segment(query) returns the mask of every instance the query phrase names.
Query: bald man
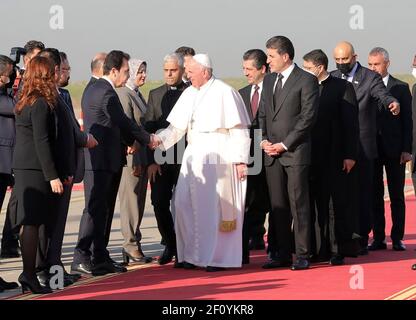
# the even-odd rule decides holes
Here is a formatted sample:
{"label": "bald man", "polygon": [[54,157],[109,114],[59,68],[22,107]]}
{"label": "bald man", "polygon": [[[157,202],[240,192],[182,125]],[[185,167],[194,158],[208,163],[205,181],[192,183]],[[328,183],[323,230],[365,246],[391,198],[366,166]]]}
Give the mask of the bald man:
{"label": "bald man", "polygon": [[105,59],[107,55],[106,53],[102,52],[100,52],[95,55],[91,62],[91,77],[89,82],[88,83],[86,88],[97,80],[103,76],[103,67]]}
{"label": "bald man", "polygon": [[377,133],[376,122],[378,109],[383,107],[386,111],[390,111],[396,117],[400,111],[400,105],[397,101],[388,91],[379,74],[364,67],[357,60],[357,55],[351,43],[343,41],[339,43],[335,48],[333,54],[337,69],[330,74],[336,77],[345,79],[353,84],[359,105],[359,122],[360,140],[358,161],[356,165],[359,173],[359,179],[357,187],[358,192],[356,196],[356,207],[359,212],[359,225],[360,245],[359,255],[364,255],[368,254],[368,235],[372,229],[373,193],[374,161],[378,156],[376,139]]}

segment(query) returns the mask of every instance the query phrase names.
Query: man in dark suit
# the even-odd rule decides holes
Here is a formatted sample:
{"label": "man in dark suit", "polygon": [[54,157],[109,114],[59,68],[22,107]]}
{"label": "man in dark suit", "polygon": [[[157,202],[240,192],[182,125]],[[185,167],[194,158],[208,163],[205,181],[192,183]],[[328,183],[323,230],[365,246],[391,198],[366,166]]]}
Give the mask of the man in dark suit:
{"label": "man in dark suit", "polygon": [[[411,166],[412,172],[412,178],[414,189],[415,194],[416,192],[416,168],[415,164],[416,150],[416,83],[415,83],[412,88],[412,121],[413,125],[412,136],[412,156],[413,158]],[[416,54],[413,59],[413,63],[412,74],[415,79],[416,77]],[[416,271],[416,263],[412,265],[412,269]]]}
{"label": "man in dark suit", "polygon": [[[268,70],[266,53],[259,49],[253,49],[247,51],[243,56],[243,71],[248,81],[249,85],[239,90],[244,102],[251,120],[250,135],[251,140],[250,155],[253,159],[261,162],[258,164],[253,163],[248,166],[253,168],[255,164],[259,166],[260,170],[254,174],[247,176],[247,187],[245,209],[245,213],[243,225],[243,264],[249,263],[249,249],[261,250],[265,248],[263,237],[265,232],[264,226],[266,215],[270,208],[264,166],[262,162],[262,157],[256,160],[255,155],[262,155],[262,152],[256,139],[260,133],[260,129],[258,121],[258,108],[263,85],[263,80]],[[256,147],[256,152],[253,151]]]}
{"label": "man in dark suit", "polygon": [[[7,93],[6,86],[10,83],[10,78],[13,68],[13,61],[7,56],[0,55],[0,208],[1,210],[8,186],[13,186],[12,165],[13,148],[15,143],[15,117],[14,112],[15,102],[12,96]],[[10,221],[10,216],[6,215],[5,227],[6,235],[3,232],[2,243],[2,257],[4,258],[9,257],[11,249],[18,255],[16,247],[17,247],[16,240],[14,239]],[[8,229],[9,237],[7,237],[7,231]],[[10,226],[7,228],[6,225]]]}
{"label": "man in dark suit", "polygon": [[[148,175],[151,185],[151,199],[157,221],[159,231],[166,245],[163,254],[159,257],[158,262],[162,265],[171,262],[176,253],[176,238],[172,213],[170,208],[174,189],[176,185],[180,169],[180,165],[185,147],[185,143],[183,139],[166,153],[173,152],[174,157],[172,162],[160,164],[156,162],[153,151],[149,151],[148,168]],[[170,112],[182,93],[187,87],[182,79],[184,72],[184,60],[179,54],[173,53],[165,56],[163,68],[165,84],[149,92],[148,108],[145,114],[145,127],[148,132],[155,133],[159,130],[166,128],[170,125],[166,120]],[[180,146],[183,148],[176,148]]]}
{"label": "man in dark suit", "polygon": [[175,53],[181,55],[184,61],[184,68],[185,70],[183,74],[183,81],[187,86],[191,85],[190,81],[187,75],[187,66],[189,62],[193,57],[195,55],[195,51],[193,48],[186,46],[181,46],[175,50]]}
{"label": "man in dark suit", "polygon": [[91,62],[91,77],[84,90],[85,91],[88,87],[99,79],[103,76],[103,67],[105,59],[107,55],[106,53],[101,52],[96,54],[93,58]]}
{"label": "man in dark suit", "polygon": [[[61,195],[54,197],[54,213],[50,218],[46,224],[39,229],[39,240],[40,246],[38,251],[37,266],[39,282],[44,285],[48,285],[50,276],[49,271],[50,267],[56,265],[63,265],[61,258],[62,246],[70,200],[74,177],[79,166],[83,168],[83,163],[79,163],[79,157],[77,153],[80,148],[96,146],[97,142],[92,135],[82,132],[76,119],[72,106],[68,105],[67,100],[70,104],[69,91],[65,97],[60,90],[59,86],[68,84],[69,74],[69,64],[66,55],[53,48],[46,48],[39,53],[39,55],[50,59],[55,67],[55,79],[59,93],[57,104],[55,109],[57,130],[57,142],[54,147],[54,154],[56,161],[57,170],[63,182],[64,191]],[[67,285],[74,283],[78,278],[65,272],[64,284]],[[69,164],[63,168],[62,164]]]}
{"label": "man in dark suit", "polygon": [[129,55],[120,51],[111,51],[106,57],[103,68],[104,76],[88,87],[84,93],[81,104],[84,115],[84,121],[85,131],[94,135],[99,143],[97,147],[85,152],[85,169],[84,181],[85,207],[80,224],[79,236],[74,255],[74,260],[71,266],[72,273],[81,273],[97,275],[118,272],[124,272],[127,270],[112,260],[107,249],[107,232],[111,226],[117,194],[123,167],[126,161],[126,152],[121,139],[129,146],[133,145],[135,140],[142,145],[156,145],[154,137],[149,135],[144,129],[126,117],[114,87],[124,86],[129,76],[129,69],[128,65]]}
{"label": "man in dark suit", "polygon": [[[414,188],[415,194],[416,192],[416,167],[415,163],[416,151],[416,83],[415,83],[412,88],[412,119],[413,124],[412,137],[413,137],[412,142],[412,152],[413,158],[411,166],[412,170],[412,180]],[[416,55],[415,55],[413,60],[413,64],[412,73],[413,77],[416,78]]]}
{"label": "man in dark suit", "polygon": [[350,195],[354,192],[350,185],[358,178],[357,172],[354,168],[358,154],[359,133],[358,126],[358,104],[353,86],[347,81],[333,77],[327,72],[328,62],[328,57],[323,51],[318,49],[304,55],[303,69],[313,74],[318,78],[320,95],[317,120],[312,131],[312,147],[310,177],[310,185],[312,224],[312,254],[316,261],[329,261],[331,265],[343,265],[345,255],[350,255],[351,247],[358,248],[358,243],[353,236],[358,233],[357,211],[350,207]]}
{"label": "man in dark suit", "polygon": [[394,250],[403,252],[406,248],[402,240],[404,236],[405,226],[405,199],[404,195],[405,173],[405,164],[411,160],[412,144],[412,122],[411,95],[408,84],[401,81],[395,78],[388,73],[388,68],[390,64],[388,52],[384,48],[376,47],[370,51],[368,59],[368,65],[370,69],[378,73],[383,78],[383,82],[389,91],[399,102],[401,107],[401,111],[399,115],[395,116],[383,109],[379,111],[377,119],[377,136],[378,156],[375,161],[374,190],[374,213],[373,236],[374,240],[368,248],[370,250],[378,250],[387,248],[385,240],[385,220],[383,167],[385,168],[387,179],[387,184],[391,203],[392,227],[390,236],[392,240]]}
{"label": "man in dark suit", "polygon": [[359,198],[358,202],[360,227],[360,242],[361,248],[358,254],[363,255],[368,254],[368,235],[371,230],[372,224],[374,173],[374,160],[377,156],[376,130],[376,122],[377,112],[379,108],[384,108],[389,111],[394,115],[398,115],[400,111],[400,106],[396,99],[390,95],[383,83],[380,75],[360,65],[357,59],[353,46],[348,42],[341,42],[334,48],[334,57],[336,64],[338,70],[332,72],[331,74],[336,77],[345,79],[353,84],[359,105],[359,124],[360,134],[359,157],[356,165],[357,167],[359,179],[357,187]]}
{"label": "man in dark suit", "polygon": [[[302,70],[293,63],[294,55],[294,48],[292,42],[284,36],[276,36],[268,40],[266,44],[269,67],[272,73],[264,78],[262,95],[259,110],[259,120],[262,131],[262,139],[261,146],[266,154],[265,159],[266,175],[271,205],[268,236],[269,253],[271,260],[262,267],[269,268],[292,266],[291,270],[301,270],[309,268],[310,242],[310,209],[308,180],[309,182],[310,150],[311,146],[310,135],[318,110],[319,89],[316,77]],[[295,241],[296,261],[292,264],[293,236],[291,231],[292,221]]]}

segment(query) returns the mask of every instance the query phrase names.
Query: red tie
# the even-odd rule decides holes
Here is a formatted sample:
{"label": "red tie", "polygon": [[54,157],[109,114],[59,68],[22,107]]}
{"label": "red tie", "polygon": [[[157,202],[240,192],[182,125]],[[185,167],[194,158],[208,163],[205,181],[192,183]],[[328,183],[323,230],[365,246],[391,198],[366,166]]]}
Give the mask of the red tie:
{"label": "red tie", "polygon": [[253,118],[255,118],[258,109],[259,99],[259,94],[258,89],[259,91],[259,86],[257,85],[255,85],[255,90],[252,97],[251,102],[251,107]]}

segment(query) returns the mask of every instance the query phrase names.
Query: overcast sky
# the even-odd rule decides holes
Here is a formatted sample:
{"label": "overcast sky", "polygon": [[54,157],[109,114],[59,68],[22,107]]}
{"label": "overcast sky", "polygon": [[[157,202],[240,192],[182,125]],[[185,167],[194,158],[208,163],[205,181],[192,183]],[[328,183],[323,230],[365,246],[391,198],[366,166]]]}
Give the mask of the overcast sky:
{"label": "overcast sky", "polygon": [[[241,56],[247,50],[253,48],[263,49],[268,38],[275,35],[285,35],[293,41],[296,53],[295,62],[301,65],[303,54],[315,48],[322,48],[330,57],[330,69],[334,68],[331,49],[341,40],[347,40],[353,43],[362,63],[366,65],[368,52],[375,46],[382,46],[390,52],[392,73],[410,73],[412,59],[416,51],[415,30],[416,0],[410,0],[314,0],[293,0],[289,1],[267,0],[127,0],[0,0],[0,11],[2,16],[0,20],[0,53],[8,55],[12,46],[22,46],[30,39],[42,40],[47,46],[59,48],[67,53],[72,65],[72,80],[83,80],[89,78],[89,64],[92,56],[98,51],[123,50],[135,57],[147,60],[150,80],[162,79],[162,62],[164,55],[183,45],[192,46],[198,52],[210,54],[214,65],[214,73],[220,77],[242,77]],[[63,7],[63,30],[61,16],[49,11],[54,4]]]}

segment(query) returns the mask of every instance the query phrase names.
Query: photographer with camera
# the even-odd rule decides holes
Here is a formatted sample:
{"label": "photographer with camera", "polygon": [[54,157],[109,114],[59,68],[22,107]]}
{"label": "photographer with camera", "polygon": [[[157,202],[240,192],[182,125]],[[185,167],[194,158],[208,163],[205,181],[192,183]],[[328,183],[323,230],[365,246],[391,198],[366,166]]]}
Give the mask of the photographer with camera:
{"label": "photographer with camera", "polygon": [[[45,48],[45,46],[42,42],[35,40],[30,40],[25,44],[24,48],[16,47],[12,48],[10,54],[12,66],[11,72],[9,76],[9,82],[5,86],[4,90],[12,97],[17,101],[19,97],[18,96],[23,86],[23,75],[26,68],[31,59],[36,56],[39,52]],[[10,217],[15,215],[17,207],[17,203],[13,190],[12,192],[8,204],[5,223],[3,228],[1,244],[1,258],[13,258],[20,257],[20,251],[18,241],[18,229],[12,227]],[[18,67],[22,56],[24,65],[21,69]],[[14,129],[14,123],[13,125],[13,131]]]}
{"label": "photographer with camera", "polygon": [[[8,95],[6,88],[10,81],[10,76],[13,70],[13,60],[4,55],[0,55],[0,209],[1,209],[6,193],[7,187],[13,185],[12,166],[12,157],[15,140],[15,125],[14,108],[15,104],[13,98]],[[5,281],[0,276],[0,292],[1,292],[7,289],[13,289],[17,287],[17,283],[9,283]]]}

